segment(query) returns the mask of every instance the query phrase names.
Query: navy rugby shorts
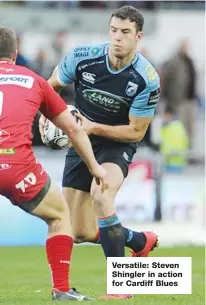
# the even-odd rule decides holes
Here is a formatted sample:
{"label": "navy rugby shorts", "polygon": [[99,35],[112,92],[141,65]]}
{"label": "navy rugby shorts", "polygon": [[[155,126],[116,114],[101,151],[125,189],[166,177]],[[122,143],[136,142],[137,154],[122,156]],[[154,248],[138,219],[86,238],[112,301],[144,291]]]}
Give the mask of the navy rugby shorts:
{"label": "navy rugby shorts", "polygon": [[[99,164],[110,162],[118,165],[121,169],[123,173],[124,177],[126,177],[128,173],[128,168],[132,161],[134,155],[136,151],[136,144],[132,143],[131,144],[109,141],[107,142],[97,143],[92,145],[95,156]],[[87,192],[90,192],[90,189],[93,178],[84,162],[76,152],[72,146],[68,151],[65,162],[65,166],[64,168],[62,186],[64,187],[68,187],[76,189]]]}

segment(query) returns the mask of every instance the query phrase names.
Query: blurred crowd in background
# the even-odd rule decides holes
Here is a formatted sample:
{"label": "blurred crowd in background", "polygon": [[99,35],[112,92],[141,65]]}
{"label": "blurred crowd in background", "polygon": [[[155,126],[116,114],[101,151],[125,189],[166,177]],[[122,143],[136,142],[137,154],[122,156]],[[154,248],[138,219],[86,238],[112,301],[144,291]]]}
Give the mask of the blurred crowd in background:
{"label": "blurred crowd in background", "polygon": [[[157,143],[153,142],[151,134],[151,128],[149,128],[143,143],[152,149],[162,152],[167,160],[168,167],[174,165],[184,167],[188,160],[186,157],[187,151],[192,151],[195,134],[195,123],[198,115],[204,112],[205,102],[204,97],[198,92],[197,79],[198,72],[195,61],[190,51],[190,44],[193,42],[183,37],[181,41],[177,41],[174,52],[161,62],[156,63],[151,61],[161,77],[161,102],[157,112],[161,114],[162,121],[161,130],[161,142]],[[72,1],[14,1],[6,2],[2,1],[0,5],[7,6],[14,5],[19,7],[23,7],[53,9],[66,9],[75,8],[80,10],[89,9],[97,9],[101,10],[107,8],[114,9],[126,4],[131,4],[141,10],[175,9],[198,10],[204,10],[205,6],[204,1],[185,1],[184,4],[178,1]],[[24,32],[17,33],[19,54],[17,60],[17,64],[25,66],[35,71],[46,79],[49,78],[53,70],[61,60],[65,54],[65,47],[70,29],[58,29],[51,40],[50,47],[46,49],[43,44],[38,50],[34,58],[30,59],[25,55],[23,44],[24,40]],[[61,95],[68,105],[74,103],[74,90],[73,85],[70,85],[62,91]],[[41,145],[41,142],[38,131],[38,116],[33,127],[34,139],[34,145]],[[152,51],[149,45],[145,47],[140,47],[138,51],[144,55],[149,61],[151,56]],[[194,162],[194,158],[190,158]]]}
{"label": "blurred crowd in background", "polygon": [[[204,1],[185,1],[182,4],[181,1],[87,1],[69,0],[66,1],[10,1],[10,3],[21,7],[31,7],[35,8],[39,7],[46,8],[62,8],[66,9],[67,8],[100,9],[105,9],[112,8],[112,9],[120,7],[123,5],[132,5],[139,9],[155,10],[156,9],[184,9],[185,7],[188,9],[195,9],[204,10]],[[7,5],[7,1],[0,1]]]}

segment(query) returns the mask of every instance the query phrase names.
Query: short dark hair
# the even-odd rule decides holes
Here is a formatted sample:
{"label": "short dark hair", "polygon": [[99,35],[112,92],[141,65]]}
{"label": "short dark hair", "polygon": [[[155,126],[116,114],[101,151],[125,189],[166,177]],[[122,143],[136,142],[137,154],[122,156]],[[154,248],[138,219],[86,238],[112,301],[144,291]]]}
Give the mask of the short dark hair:
{"label": "short dark hair", "polygon": [[0,27],[0,58],[7,58],[11,59],[17,47],[17,44],[15,35],[13,31],[9,29],[4,27]]}
{"label": "short dark hair", "polygon": [[114,17],[119,18],[124,20],[128,19],[132,22],[135,22],[136,24],[136,26],[137,32],[142,31],[144,23],[144,18],[140,11],[134,7],[132,6],[126,5],[124,6],[123,6],[118,9],[111,15],[111,20],[113,16]]}

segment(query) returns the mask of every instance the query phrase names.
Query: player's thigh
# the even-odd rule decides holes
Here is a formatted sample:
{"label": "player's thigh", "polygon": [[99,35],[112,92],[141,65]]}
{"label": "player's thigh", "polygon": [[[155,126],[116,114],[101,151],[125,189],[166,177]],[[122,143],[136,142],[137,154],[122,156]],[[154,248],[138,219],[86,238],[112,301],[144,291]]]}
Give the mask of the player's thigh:
{"label": "player's thigh", "polygon": [[105,146],[98,158],[99,163],[107,170],[108,174],[108,189],[103,193],[101,193],[100,188],[95,182],[94,179],[92,183],[91,194],[95,201],[95,208],[96,212],[101,214],[101,216],[105,215],[106,216],[114,212],[114,201],[115,197],[123,182],[128,173],[128,168],[132,161],[133,156],[136,151],[136,145],[122,145],[114,143],[115,144],[109,147]]}
{"label": "player's thigh", "polygon": [[[103,146],[100,154],[98,155],[97,160],[107,171],[108,173],[108,184],[109,184],[107,192],[105,192],[105,194],[107,193],[114,197],[121,186],[124,180],[128,174],[128,169],[130,164],[131,164],[134,154],[136,151],[136,145],[130,144],[132,145],[126,144],[116,143],[114,142],[109,145],[105,145]],[[98,188],[93,179],[92,188],[92,192],[96,189],[100,189]]]}
{"label": "player's thigh", "polygon": [[93,201],[91,197],[90,193],[75,189],[71,188],[63,188],[63,192],[70,209],[71,220],[74,237],[76,242],[84,241],[84,239],[89,240],[90,240],[94,239],[97,233],[98,228],[94,208]]}

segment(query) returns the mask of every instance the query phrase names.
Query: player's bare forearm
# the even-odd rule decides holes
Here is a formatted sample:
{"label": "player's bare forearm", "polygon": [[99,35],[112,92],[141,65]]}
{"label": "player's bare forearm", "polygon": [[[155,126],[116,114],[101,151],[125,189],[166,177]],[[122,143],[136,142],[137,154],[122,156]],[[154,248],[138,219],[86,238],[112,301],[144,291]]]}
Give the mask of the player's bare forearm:
{"label": "player's bare forearm", "polygon": [[115,141],[124,142],[140,142],[143,138],[149,125],[145,126],[144,127],[139,129],[139,130],[130,125],[126,125],[114,126],[107,125],[95,123],[92,129],[92,134],[95,135],[105,137],[111,139]]}
{"label": "player's bare forearm", "polygon": [[129,142],[138,142],[142,140],[152,119],[152,117],[137,117],[130,114],[129,115],[129,124],[127,125],[114,126],[102,124],[91,121],[81,114],[77,112],[76,117],[78,117],[81,121],[81,125],[83,130],[89,135],[95,135],[111,139],[115,141],[128,143]]}

